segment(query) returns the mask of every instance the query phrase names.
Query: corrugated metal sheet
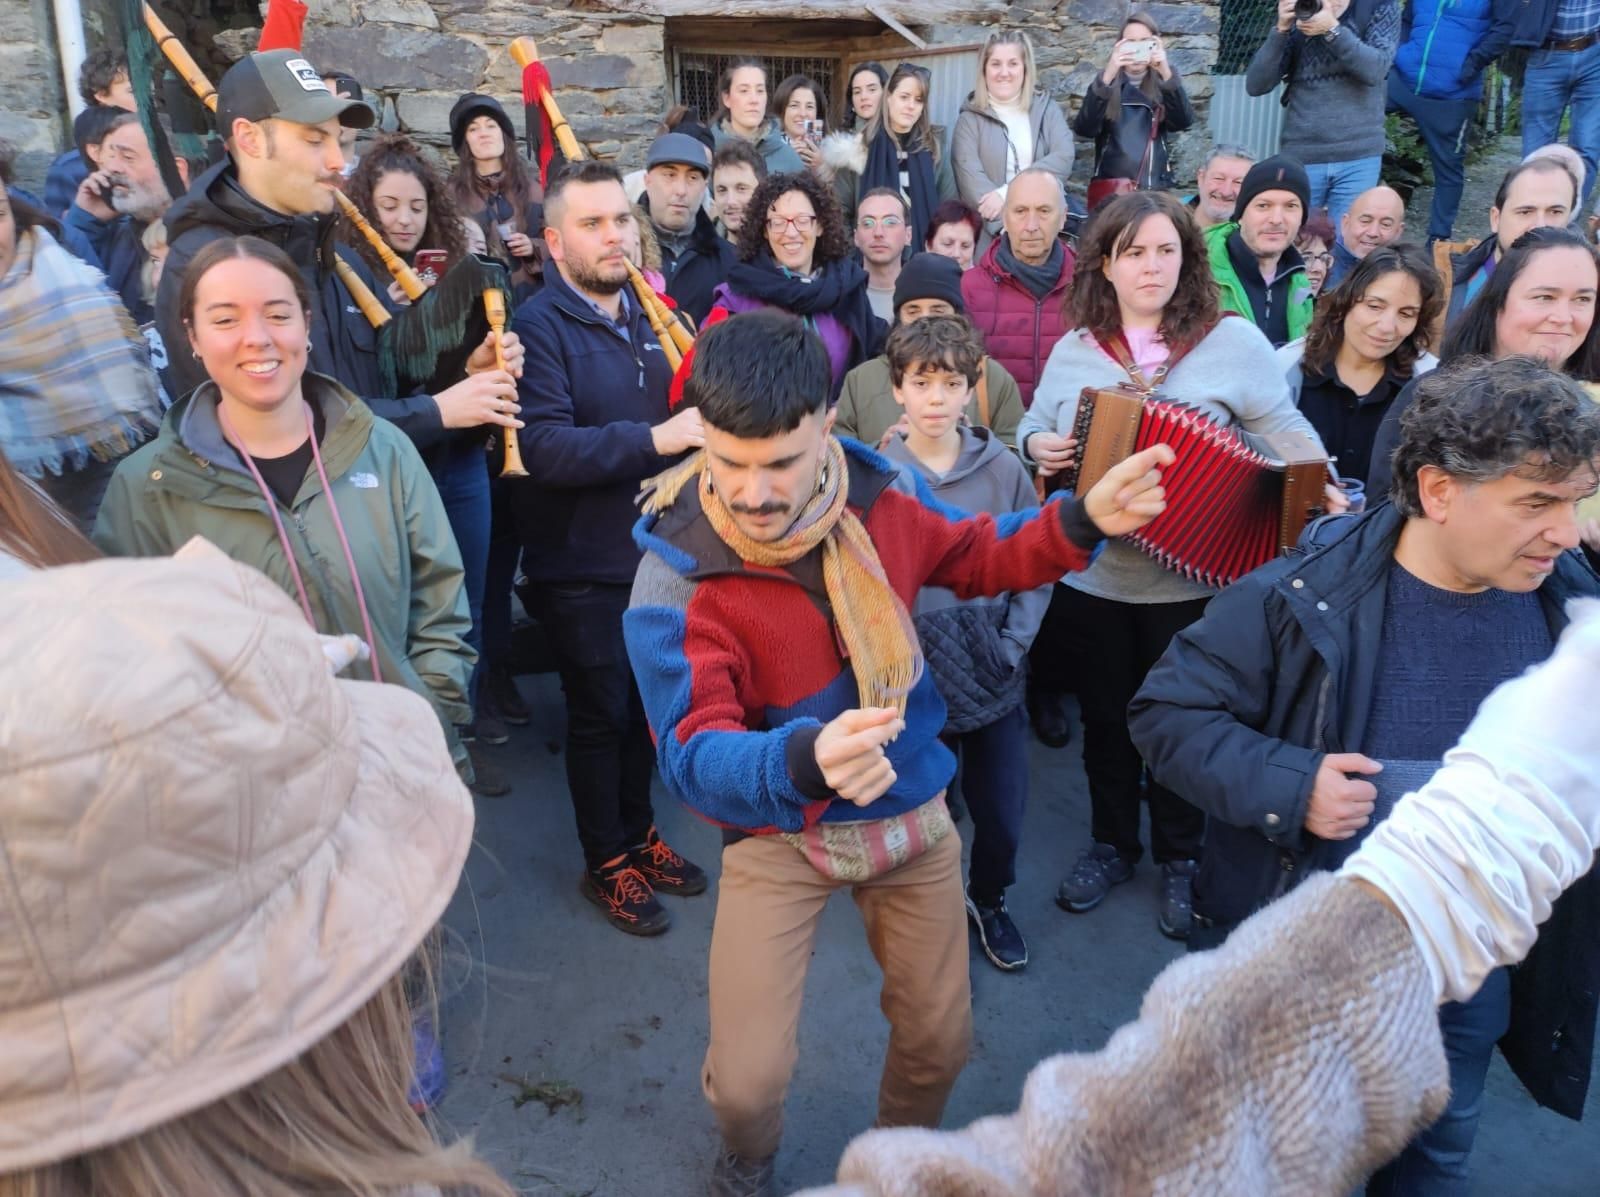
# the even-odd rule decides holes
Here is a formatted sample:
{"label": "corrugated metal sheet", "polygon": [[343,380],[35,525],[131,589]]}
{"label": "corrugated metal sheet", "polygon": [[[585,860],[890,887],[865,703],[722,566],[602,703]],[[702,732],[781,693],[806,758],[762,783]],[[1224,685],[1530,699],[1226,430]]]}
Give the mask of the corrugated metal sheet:
{"label": "corrugated metal sheet", "polygon": [[883,61],[885,66],[892,71],[901,61],[925,67],[930,71],[929,97],[930,101],[929,118],[932,125],[942,128],[947,139],[951,133],[962,104],[973,88],[978,76],[979,47],[973,47],[932,53],[933,47],[927,51],[906,53],[891,60],[886,57]]}
{"label": "corrugated metal sheet", "polygon": [[1278,147],[1283,121],[1283,110],[1280,100],[1282,84],[1267,96],[1252,97],[1246,94],[1244,75],[1213,75],[1213,94],[1210,104],[1209,126],[1214,143],[1241,145],[1253,151],[1259,159],[1275,153]]}

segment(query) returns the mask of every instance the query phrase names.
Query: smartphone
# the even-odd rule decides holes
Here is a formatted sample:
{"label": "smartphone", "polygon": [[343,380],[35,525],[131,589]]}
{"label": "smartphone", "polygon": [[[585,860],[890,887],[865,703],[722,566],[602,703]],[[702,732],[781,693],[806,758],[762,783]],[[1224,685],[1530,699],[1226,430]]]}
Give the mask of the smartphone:
{"label": "smartphone", "polygon": [[413,270],[430,286],[435,285],[445,272],[449,257],[448,252],[441,249],[421,249],[416,252],[413,259]]}
{"label": "smartphone", "polygon": [[1155,45],[1154,39],[1140,39],[1128,42],[1127,49],[1130,58],[1136,62],[1149,62]]}
{"label": "smartphone", "polygon": [[802,126],[803,135],[813,140],[820,140],[825,131],[823,119],[803,119]]}

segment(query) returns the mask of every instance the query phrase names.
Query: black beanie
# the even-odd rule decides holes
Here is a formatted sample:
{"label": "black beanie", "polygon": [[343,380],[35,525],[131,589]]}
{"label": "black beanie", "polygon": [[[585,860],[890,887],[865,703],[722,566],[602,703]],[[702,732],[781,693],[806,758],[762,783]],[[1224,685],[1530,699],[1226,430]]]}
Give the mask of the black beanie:
{"label": "black beanie", "polygon": [[962,271],[959,265],[951,258],[931,252],[923,252],[912,257],[903,265],[894,287],[893,304],[896,315],[904,303],[917,299],[937,299],[949,302],[957,314],[966,314],[960,283]]}
{"label": "black beanie", "polygon": [[1232,220],[1238,222],[1251,201],[1263,192],[1274,191],[1289,191],[1300,199],[1303,210],[1308,210],[1310,201],[1310,182],[1304,166],[1295,158],[1284,155],[1275,155],[1252,165],[1244,178],[1239,191]]}
{"label": "black beanie", "polygon": [[506,142],[506,153],[516,152],[517,136],[511,121],[503,106],[493,97],[477,93],[469,93],[461,96],[451,109],[449,120],[452,148],[458,156],[463,152],[467,127],[476,116],[485,115],[492,117],[502,128]]}

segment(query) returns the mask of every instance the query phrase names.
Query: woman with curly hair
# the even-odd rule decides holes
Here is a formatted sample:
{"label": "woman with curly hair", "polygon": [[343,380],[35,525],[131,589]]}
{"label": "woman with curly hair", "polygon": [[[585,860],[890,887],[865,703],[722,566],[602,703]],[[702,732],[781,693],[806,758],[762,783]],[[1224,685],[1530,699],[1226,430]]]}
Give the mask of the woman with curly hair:
{"label": "woman with curly hair", "polygon": [[[407,135],[396,133],[381,136],[372,143],[347,182],[346,194],[370,223],[380,231],[391,248],[410,266],[418,250],[443,250],[452,265],[468,252],[466,222],[444,180],[420,146]],[[381,279],[387,272],[374,247],[342,216],[339,235],[365,258]],[[398,301],[404,296],[391,284],[391,293]]]}
{"label": "woman with curly hair", "polygon": [[851,246],[839,205],[828,186],[808,172],[776,174],[763,181],[752,196],[737,244],[737,258],[725,282],[716,289],[705,328],[738,313],[772,306],[801,317],[827,348],[832,369],[834,398],[850,368],[879,354],[888,326],[871,311],[865,270],[850,255]]}
{"label": "woman with curly hair", "polygon": [[1364,482],[1369,470],[1374,439],[1388,409],[1408,382],[1434,368],[1439,360],[1428,351],[1431,326],[1442,310],[1444,300],[1440,280],[1427,254],[1415,245],[1403,244],[1373,250],[1320,302],[1305,338],[1288,343],[1276,352],[1297,405],[1315,427],[1342,475]]}
{"label": "woman with curly hair", "polygon": [[[1016,438],[1024,459],[1046,477],[1068,467],[1078,447],[1072,435],[1081,392],[1128,383],[1192,406],[1211,420],[1257,433],[1296,430],[1316,439],[1314,428],[1295,407],[1270,343],[1250,319],[1223,316],[1199,231],[1178,200],[1165,191],[1138,191],[1114,198],[1095,214],[1086,230],[1065,312],[1069,330],[1054,347]],[[1113,885],[1129,880],[1143,851],[1139,832],[1141,795],[1149,795],[1153,857],[1163,873],[1159,928],[1170,937],[1186,938],[1191,922],[1191,886],[1203,828],[1201,811],[1153,781],[1144,786],[1141,757],[1128,735],[1127,706],[1174,634],[1199,618],[1215,591],[1166,568],[1128,542],[1109,541],[1090,567],[1058,582],[1049,617],[1078,688],[1084,731],[1084,759],[1091,799],[1092,841],[1059,889],[1057,903],[1073,913],[1097,907]],[[1335,490],[1328,502],[1343,505]]]}

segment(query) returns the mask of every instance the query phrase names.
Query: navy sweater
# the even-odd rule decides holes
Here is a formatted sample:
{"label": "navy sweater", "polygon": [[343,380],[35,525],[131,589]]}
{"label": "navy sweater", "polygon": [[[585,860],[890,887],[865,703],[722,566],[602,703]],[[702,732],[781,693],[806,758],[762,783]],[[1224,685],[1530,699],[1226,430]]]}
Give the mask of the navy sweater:
{"label": "navy sweater", "polygon": [[1354,838],[1325,844],[1318,863],[1336,868],[1407,793],[1427,779],[1467,727],[1480,704],[1496,686],[1549,656],[1554,644],[1537,592],[1516,593],[1495,589],[1468,594],[1433,587],[1396,563],[1391,566],[1383,617],[1380,654],[1363,746],[1366,755],[1385,764],[1384,773],[1372,778],[1379,793],[1371,821]]}

